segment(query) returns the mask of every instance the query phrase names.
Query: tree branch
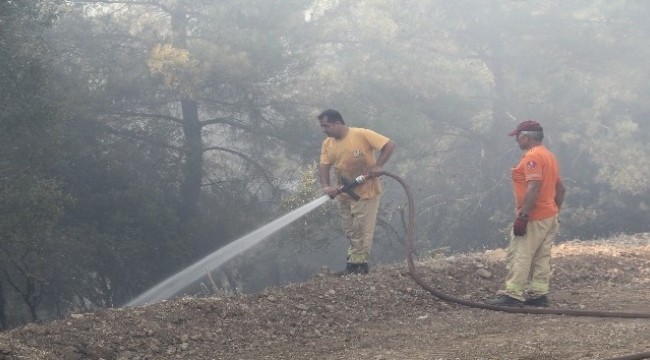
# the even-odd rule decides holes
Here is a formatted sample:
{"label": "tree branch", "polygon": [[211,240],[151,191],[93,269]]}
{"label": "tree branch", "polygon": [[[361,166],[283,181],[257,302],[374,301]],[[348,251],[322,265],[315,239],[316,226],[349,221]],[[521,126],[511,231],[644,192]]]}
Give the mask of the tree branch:
{"label": "tree branch", "polygon": [[81,0],[77,1],[72,1],[75,3],[96,4],[98,3],[109,4],[137,5],[150,6],[156,7],[169,14],[173,12],[170,8],[159,3],[144,1],[127,1],[121,0],[123,1],[117,0],[102,0],[88,1]]}
{"label": "tree branch", "polygon": [[213,146],[204,149],[204,152],[211,151],[221,151],[233,154],[249,162],[256,168],[260,171],[266,180],[269,181],[271,177],[263,166],[256,162],[251,159],[248,155],[236,150],[231,149],[218,146]]}
{"label": "tree branch", "polygon": [[100,125],[106,132],[115,135],[123,137],[131,138],[132,139],[146,142],[157,147],[170,149],[181,152],[181,148],[178,147],[165,142],[152,139],[127,131],[120,131],[106,125]]}
{"label": "tree branch", "polygon": [[157,114],[146,113],[134,112],[111,112],[106,115],[111,115],[131,117],[136,117],[153,119],[168,120],[181,125],[183,124],[183,120],[179,118],[167,115]]}
{"label": "tree branch", "polygon": [[206,126],[216,124],[226,124],[237,127],[241,128],[245,128],[244,124],[242,121],[238,120],[231,116],[227,116],[229,117],[225,117],[217,118],[201,121],[201,126]]}

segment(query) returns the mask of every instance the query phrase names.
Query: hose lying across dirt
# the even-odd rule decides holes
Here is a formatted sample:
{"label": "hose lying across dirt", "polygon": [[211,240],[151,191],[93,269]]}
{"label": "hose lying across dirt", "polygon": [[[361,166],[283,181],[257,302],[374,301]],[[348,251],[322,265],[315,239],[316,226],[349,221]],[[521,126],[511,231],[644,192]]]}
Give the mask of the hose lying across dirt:
{"label": "hose lying across dirt", "polygon": [[[412,194],[408,185],[401,177],[384,170],[381,174],[392,178],[401,184],[407,195],[409,208],[408,215],[408,224],[406,229],[407,257],[409,272],[414,281],[424,289],[433,295],[445,301],[465,306],[490,310],[512,313],[535,314],[547,314],[577,316],[600,317],[633,318],[650,318],[650,313],[620,312],[611,312],[580,310],[545,308],[517,307],[508,307],[492,305],[465,300],[444,293],[436,289],[421,279],[416,270],[413,259],[413,244],[412,240],[414,223],[414,202]],[[650,359],[650,352],[645,352],[626,356],[604,359],[601,360],[627,360]]]}

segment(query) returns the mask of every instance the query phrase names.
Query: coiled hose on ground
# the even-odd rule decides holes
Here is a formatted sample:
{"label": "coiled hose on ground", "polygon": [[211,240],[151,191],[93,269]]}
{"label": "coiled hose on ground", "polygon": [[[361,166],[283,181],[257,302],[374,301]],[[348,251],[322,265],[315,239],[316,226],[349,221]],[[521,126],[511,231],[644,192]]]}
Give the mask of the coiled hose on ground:
{"label": "coiled hose on ground", "polygon": [[[414,222],[414,202],[412,194],[408,185],[401,177],[386,171],[384,171],[380,174],[395,179],[404,189],[408,199],[408,222],[406,230],[407,260],[410,275],[417,284],[430,293],[440,299],[448,302],[470,307],[511,313],[534,314],[547,314],[577,316],[600,317],[633,318],[650,318],[650,313],[622,312],[612,312],[581,310],[545,308],[515,307],[505,307],[492,305],[465,300],[444,293],[423,281],[416,271],[413,259],[413,242],[412,242]],[[650,352],[644,352],[625,356],[603,359],[601,360],[629,360],[650,359]]]}

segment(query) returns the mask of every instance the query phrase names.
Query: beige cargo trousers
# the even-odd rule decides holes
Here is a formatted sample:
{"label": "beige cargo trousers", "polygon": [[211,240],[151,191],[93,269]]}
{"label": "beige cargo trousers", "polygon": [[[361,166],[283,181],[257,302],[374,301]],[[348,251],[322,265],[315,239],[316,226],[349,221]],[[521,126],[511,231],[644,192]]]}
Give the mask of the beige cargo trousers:
{"label": "beige cargo trousers", "polygon": [[526,292],[529,298],[537,298],[548,293],[549,289],[551,267],[550,269],[551,248],[560,225],[558,215],[550,218],[528,222],[525,236],[515,236],[511,232],[511,239],[508,247],[506,263],[507,267],[507,274],[504,294],[516,299],[524,301]]}
{"label": "beige cargo trousers", "polygon": [[357,201],[347,198],[340,198],[338,202],[340,215],[342,220],[342,228],[350,243],[347,260],[348,263],[357,264],[367,263],[369,261],[376,221],[381,195],[378,195],[372,198],[362,199]]}

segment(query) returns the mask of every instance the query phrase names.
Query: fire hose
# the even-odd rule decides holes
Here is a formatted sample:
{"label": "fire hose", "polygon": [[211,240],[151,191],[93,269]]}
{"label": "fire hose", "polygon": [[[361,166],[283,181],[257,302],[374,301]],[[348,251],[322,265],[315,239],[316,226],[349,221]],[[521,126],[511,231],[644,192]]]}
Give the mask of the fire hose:
{"label": "fire hose", "polygon": [[[465,306],[489,310],[511,313],[534,314],[546,314],[595,317],[638,318],[650,318],[650,313],[628,312],[614,312],[543,308],[515,307],[507,307],[475,302],[462,299],[449,295],[438,290],[424,281],[420,276],[416,270],[413,258],[413,240],[412,242],[415,214],[413,197],[408,185],[402,178],[392,173],[383,170],[379,175],[384,175],[392,178],[398,182],[404,189],[406,193],[408,201],[408,223],[406,229],[407,261],[409,272],[414,281],[425,290],[441,300]],[[650,351],[618,357],[609,358],[601,360],[627,360],[650,359]],[[349,194],[351,189],[365,181],[365,177],[361,176],[352,181],[341,186],[340,190]]]}

